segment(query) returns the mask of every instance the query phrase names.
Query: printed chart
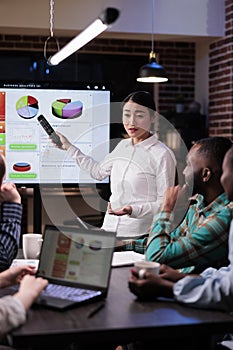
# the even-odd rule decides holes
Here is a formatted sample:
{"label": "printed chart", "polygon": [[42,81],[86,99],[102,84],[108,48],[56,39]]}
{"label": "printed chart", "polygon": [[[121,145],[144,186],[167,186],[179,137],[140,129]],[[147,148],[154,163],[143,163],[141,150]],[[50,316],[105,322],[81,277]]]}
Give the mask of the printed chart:
{"label": "printed chart", "polygon": [[39,108],[38,104],[38,100],[32,96],[28,95],[30,96],[24,96],[19,99],[16,103],[16,109],[19,116],[25,119],[30,119],[35,117],[38,113]]}
{"label": "printed chart", "polygon": [[81,101],[77,101],[71,102],[71,99],[58,99],[52,103],[52,111],[53,115],[59,118],[65,119],[69,119],[76,118],[80,116],[81,116],[83,108],[83,104]]}

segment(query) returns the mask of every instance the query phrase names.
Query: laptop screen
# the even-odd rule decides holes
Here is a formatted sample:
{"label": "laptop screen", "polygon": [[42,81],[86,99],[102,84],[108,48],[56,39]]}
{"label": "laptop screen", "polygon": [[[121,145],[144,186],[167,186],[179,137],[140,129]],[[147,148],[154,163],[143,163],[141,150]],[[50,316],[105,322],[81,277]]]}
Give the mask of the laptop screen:
{"label": "laptop screen", "polygon": [[115,244],[116,232],[108,232],[101,230],[91,230],[77,228],[48,226],[45,227],[39,265],[37,275],[48,279],[50,282],[74,286],[83,286],[95,289],[103,289],[107,288],[109,282],[112,258]]}

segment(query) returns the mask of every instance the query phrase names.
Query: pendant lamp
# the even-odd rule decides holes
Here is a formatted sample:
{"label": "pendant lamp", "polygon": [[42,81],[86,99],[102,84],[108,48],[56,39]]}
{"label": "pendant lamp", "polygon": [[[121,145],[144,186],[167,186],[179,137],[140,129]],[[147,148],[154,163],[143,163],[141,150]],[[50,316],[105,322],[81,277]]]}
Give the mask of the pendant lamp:
{"label": "pendant lamp", "polygon": [[145,65],[142,66],[139,71],[139,75],[137,79],[138,82],[143,82],[154,83],[165,82],[169,80],[167,79],[164,67],[157,63],[156,59],[156,55],[154,51],[154,15],[155,11],[154,6],[154,0],[152,0],[152,49],[149,56],[149,63]]}
{"label": "pendant lamp", "polygon": [[[119,15],[119,9],[109,7],[104,10],[90,25],[61,49],[59,47],[57,43],[58,51],[52,56],[47,59],[47,63],[50,65],[58,65],[62,61],[85,45],[104,31],[109,27],[115,22]],[[45,46],[45,56],[46,58],[47,43],[51,38],[55,39],[53,36],[53,24],[54,0],[50,0],[50,27],[51,35],[47,40]]]}

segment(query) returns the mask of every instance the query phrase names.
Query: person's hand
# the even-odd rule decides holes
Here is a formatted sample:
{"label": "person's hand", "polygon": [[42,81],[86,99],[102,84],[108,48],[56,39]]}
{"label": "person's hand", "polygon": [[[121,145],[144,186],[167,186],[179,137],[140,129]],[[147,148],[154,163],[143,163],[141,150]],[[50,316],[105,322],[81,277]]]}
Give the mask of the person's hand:
{"label": "person's hand", "polygon": [[56,131],[56,133],[59,137],[62,144],[62,146],[60,147],[54,142],[53,141],[51,137],[50,139],[54,146],[55,146],[60,149],[67,150],[68,150],[71,145],[72,145],[69,141],[64,135],[59,132]]}
{"label": "person's hand", "polygon": [[11,182],[7,182],[9,183],[3,183],[0,188],[0,203],[6,202],[17,203],[21,204],[21,197],[17,189],[15,184]]}
{"label": "person's hand", "polygon": [[159,275],[150,272],[146,272],[143,279],[139,279],[138,271],[134,269],[131,269],[131,275],[128,281],[128,286],[131,292],[137,296],[141,300],[154,300],[158,297],[169,297],[169,298],[173,297],[173,290],[172,288],[174,283],[163,278]]}
{"label": "person's hand", "polygon": [[111,204],[112,203],[108,203],[108,207],[107,209],[109,214],[112,215],[120,216],[127,215],[131,215],[132,213],[132,207],[130,206],[125,206],[121,208],[114,210],[112,209]]}
{"label": "person's hand", "polygon": [[37,277],[29,275],[25,275],[22,280],[20,284],[19,290],[18,292],[14,294],[14,297],[20,300],[24,306],[26,311],[27,310],[28,310],[32,304],[40,294],[44,288],[48,285],[48,280],[45,279],[40,277]]}
{"label": "person's hand", "polygon": [[6,287],[19,283],[26,274],[29,274],[34,275],[36,272],[36,270],[34,266],[26,265],[22,266],[16,266],[8,269],[0,273],[0,287],[2,288]]}
{"label": "person's hand", "polygon": [[162,206],[162,211],[172,212],[176,204],[176,207],[185,207],[187,206],[188,196],[188,192],[186,183],[183,187],[179,186],[180,185],[169,187],[167,188],[164,194]]}
{"label": "person's hand", "polygon": [[175,269],[167,265],[163,264],[161,264],[160,267],[160,277],[173,282],[177,282],[179,280],[185,277],[187,275],[183,273],[182,273]]}
{"label": "person's hand", "polygon": [[125,250],[124,249],[123,250],[124,246],[129,242],[122,240],[116,240],[114,251],[119,251],[117,252],[121,251]]}

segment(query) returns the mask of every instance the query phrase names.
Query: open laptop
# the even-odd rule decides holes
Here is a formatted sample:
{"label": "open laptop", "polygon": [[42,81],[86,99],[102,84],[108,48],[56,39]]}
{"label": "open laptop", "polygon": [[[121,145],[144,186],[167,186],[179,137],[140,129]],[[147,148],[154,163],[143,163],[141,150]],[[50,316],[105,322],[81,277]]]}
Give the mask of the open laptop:
{"label": "open laptop", "polygon": [[71,306],[89,302],[99,299],[106,298],[108,292],[111,272],[111,267],[116,237],[116,232],[110,232],[102,230],[69,227],[65,226],[56,226],[46,225],[44,230],[43,241],[39,261],[37,276],[43,277],[49,280],[49,284],[34,303],[58,309],[64,309]]}

